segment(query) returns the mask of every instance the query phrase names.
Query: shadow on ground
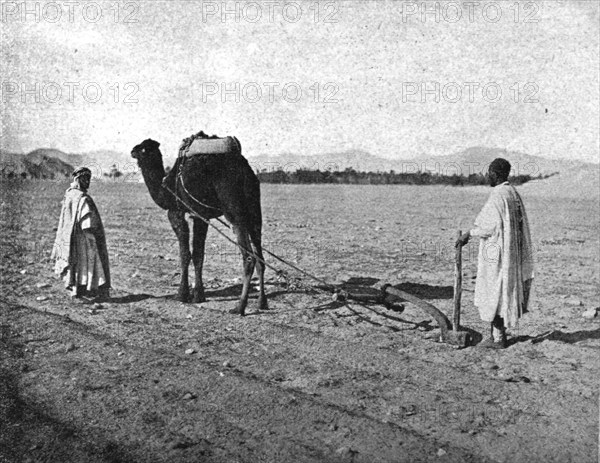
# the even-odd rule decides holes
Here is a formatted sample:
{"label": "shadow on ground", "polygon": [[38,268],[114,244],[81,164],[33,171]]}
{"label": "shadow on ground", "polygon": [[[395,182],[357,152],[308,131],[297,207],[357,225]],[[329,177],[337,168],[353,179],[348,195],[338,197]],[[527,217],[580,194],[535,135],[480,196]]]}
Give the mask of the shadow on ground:
{"label": "shadow on ground", "polygon": [[447,299],[453,299],[454,295],[454,290],[452,286],[435,286],[418,283],[405,282],[394,286],[397,289],[408,293],[424,300]]}
{"label": "shadow on ground", "polygon": [[0,434],[0,461],[59,461],[67,463],[72,462],[107,462],[111,463],[133,461],[132,456],[118,445],[99,434],[97,430],[92,431],[75,427],[71,424],[62,422],[52,417],[51,412],[46,412],[43,405],[26,401],[19,391],[19,374],[27,369],[22,351],[23,347],[3,337],[0,341],[0,401],[0,416],[2,416],[2,428]]}
{"label": "shadow on ground", "polygon": [[[419,283],[415,283],[407,281],[402,283],[393,285],[394,288],[408,293],[423,300],[452,299],[454,294],[454,290],[452,286],[436,286]],[[380,294],[379,289],[374,287],[377,284],[382,284],[381,280],[370,277],[352,277],[341,284],[342,289],[351,292],[356,292],[360,294]]]}
{"label": "shadow on ground", "polygon": [[517,336],[509,340],[509,345],[515,344],[517,343],[530,341],[534,344],[540,343],[544,341],[558,341],[570,344],[588,340],[596,340],[600,339],[600,328],[593,330],[584,330],[572,332],[563,332],[559,330],[555,330],[536,336]]}
{"label": "shadow on ground", "polygon": [[[404,282],[393,287],[406,292],[424,300],[447,299],[453,299],[453,286],[434,286],[420,283]],[[371,298],[375,304],[381,296],[381,290],[374,286],[381,281],[371,277],[353,277],[337,286],[342,290],[359,296],[367,302]],[[205,289],[205,295],[207,299],[235,300],[240,296],[242,289],[242,284],[234,284],[220,288]],[[303,288],[286,288],[285,283],[274,284],[270,282],[267,286],[267,297],[272,298],[284,294],[314,294],[309,284]],[[111,298],[105,302],[120,304],[134,303],[153,298],[169,298],[176,297],[176,295],[155,296],[150,294],[142,293],[140,294],[128,294],[124,296]],[[316,285],[314,292],[319,288],[323,289],[322,285]],[[274,286],[279,288],[274,291],[268,288]],[[257,293],[252,286],[251,295]]]}
{"label": "shadow on ground", "polygon": [[[236,300],[240,297],[242,290],[242,284],[235,284],[233,285],[216,289],[205,290],[205,295],[207,299]],[[269,299],[285,294],[309,294],[313,291],[300,289],[288,289],[284,283],[267,283],[264,288]],[[250,298],[257,297],[258,291],[253,288],[257,283],[253,281],[250,290]],[[271,288],[274,286],[278,288],[274,292]]]}
{"label": "shadow on ground", "polygon": [[139,302],[148,299],[157,297],[150,294],[143,293],[141,294],[128,294],[124,296],[118,297],[113,297],[106,300],[103,302],[118,304],[123,304]]}

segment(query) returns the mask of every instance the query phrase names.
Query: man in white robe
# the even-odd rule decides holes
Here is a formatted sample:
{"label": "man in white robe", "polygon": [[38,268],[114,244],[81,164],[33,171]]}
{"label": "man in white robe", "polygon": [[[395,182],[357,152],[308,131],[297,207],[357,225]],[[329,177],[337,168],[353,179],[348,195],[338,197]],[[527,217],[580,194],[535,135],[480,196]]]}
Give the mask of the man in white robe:
{"label": "man in white robe", "polygon": [[482,320],[490,323],[490,336],[482,342],[481,347],[500,348],[507,348],[506,328],[514,328],[522,314],[527,312],[532,281],[534,277],[533,254],[530,231],[526,213],[521,197],[513,186],[509,184],[508,179],[511,167],[509,162],[501,158],[497,158],[490,164],[488,174],[490,184],[493,188],[488,200],[475,220],[475,227],[461,236],[456,243],[456,247],[466,245],[472,236],[480,238],[477,275],[474,301]]}
{"label": "man in white robe", "polygon": [[110,274],[108,256],[103,225],[95,203],[87,193],[91,180],[91,171],[84,167],[73,171],[73,182],[66,191],[58,226],[56,239],[51,257],[56,258],[55,273],[63,277],[67,289],[71,291],[71,297],[81,297],[86,296],[104,299],[109,298]]}

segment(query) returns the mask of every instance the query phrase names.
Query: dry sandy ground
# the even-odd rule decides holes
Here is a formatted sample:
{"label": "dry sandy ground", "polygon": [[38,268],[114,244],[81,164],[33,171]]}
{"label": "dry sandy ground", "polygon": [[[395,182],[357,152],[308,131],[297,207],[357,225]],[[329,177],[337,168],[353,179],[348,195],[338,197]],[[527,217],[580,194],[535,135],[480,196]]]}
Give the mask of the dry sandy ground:
{"label": "dry sandy ground", "polygon": [[[153,204],[143,184],[94,183],[90,191],[100,208],[107,231],[114,282],[113,300],[99,307],[70,301],[60,282],[52,277],[49,257],[65,183],[7,183],[2,185],[2,265],[0,413],[0,461],[47,462],[384,462],[401,461],[592,462],[598,460],[598,379],[600,375],[600,322],[581,318],[582,311],[599,305],[598,189],[594,183],[572,185],[540,183],[521,187],[531,221],[537,261],[534,304],[504,352],[472,347],[460,350],[435,342],[436,323],[409,303],[400,315],[377,305],[343,304],[293,283],[288,289],[268,270],[271,311],[255,314],[256,299],[252,299],[245,319],[227,314],[240,291],[241,262],[234,248],[214,232],[209,232],[205,270],[208,302],[195,305],[174,301],[179,269],[176,243],[163,211]],[[490,191],[484,188],[263,185],[264,245],[329,281],[368,286],[379,281],[394,282],[450,314],[452,303],[453,243],[457,229],[467,229]],[[480,333],[483,329],[473,305],[476,243],[464,250],[463,325]]]}

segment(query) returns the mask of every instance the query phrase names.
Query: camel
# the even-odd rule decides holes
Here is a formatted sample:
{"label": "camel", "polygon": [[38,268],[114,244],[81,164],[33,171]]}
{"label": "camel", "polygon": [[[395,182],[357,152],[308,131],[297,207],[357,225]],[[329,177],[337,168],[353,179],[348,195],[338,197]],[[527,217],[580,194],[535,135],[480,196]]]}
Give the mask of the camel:
{"label": "camel", "polygon": [[[259,279],[259,310],[267,310],[268,306],[264,288],[264,266],[261,240],[262,224],[259,181],[246,159],[241,155],[241,146],[236,138],[232,138],[238,146],[224,153],[195,155],[190,157],[179,157],[166,178],[159,143],[149,138],[133,148],[131,155],[136,159],[151,197],[159,207],[168,211],[168,218],[179,242],[181,273],[181,280],[178,292],[178,300],[189,303],[188,267],[192,259],[195,269],[195,281],[192,303],[205,302],[202,274],[208,223],[192,215],[193,224],[192,253],[189,246],[190,232],[185,214],[190,212],[183,203],[193,208],[194,213],[208,220],[223,216],[231,225],[242,250],[243,268],[243,285],[240,298],[235,308],[230,313],[245,315],[252,275],[256,266]],[[177,200],[168,189],[176,193],[181,201]],[[202,134],[201,138],[212,138]]]}

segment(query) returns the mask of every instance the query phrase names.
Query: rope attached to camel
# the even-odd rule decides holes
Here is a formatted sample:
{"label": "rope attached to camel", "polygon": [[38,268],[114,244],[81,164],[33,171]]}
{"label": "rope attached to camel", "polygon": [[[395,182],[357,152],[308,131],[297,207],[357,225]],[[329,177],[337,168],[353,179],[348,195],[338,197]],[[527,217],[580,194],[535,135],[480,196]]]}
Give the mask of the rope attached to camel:
{"label": "rope attached to camel", "polygon": [[[320,282],[319,286],[304,285],[301,280],[290,276],[288,272],[277,268],[257,256],[253,249],[248,250],[232,239],[207,219],[195,213],[189,205],[167,186],[163,187],[188,209],[190,215],[201,220],[214,229],[221,235],[240,249],[248,253],[267,267],[275,271],[278,277],[283,278],[290,290],[295,286],[313,291],[320,291],[333,294],[334,300],[338,301],[353,300],[360,303],[367,302],[373,302],[372,298],[350,293],[315,276],[271,252],[263,247],[263,251],[281,262],[315,281]],[[471,337],[468,332],[460,330],[457,324],[453,326],[446,316],[434,306],[410,294],[393,287],[389,284],[385,284],[380,288],[381,296],[376,300],[395,312],[393,300],[399,298],[407,301],[415,305],[435,319],[441,331],[440,340],[458,347],[466,347],[471,341]],[[294,284],[290,284],[293,278]],[[388,299],[391,295],[392,300]]]}
{"label": "rope attached to camel", "polygon": [[[275,272],[279,278],[284,278],[287,283],[288,287],[304,287],[311,290],[320,289],[326,289],[332,293],[340,293],[339,289],[335,286],[330,284],[316,276],[311,274],[263,247],[263,251],[277,260],[319,283],[325,288],[302,285],[301,281],[290,276],[288,272],[277,268],[257,256],[253,249],[247,249],[234,240],[207,219],[196,213],[191,206],[187,203],[174,191],[165,184],[163,184],[163,188],[173,195],[177,201],[183,205],[187,209],[189,214],[193,217],[201,220],[214,229],[227,240],[235,245],[242,251],[246,252],[251,255],[258,261]],[[184,187],[184,191],[193,199],[201,205],[205,207],[200,201],[197,201]],[[217,220],[228,228],[232,228],[228,224],[218,217]],[[292,284],[289,284],[289,281],[296,281]]]}
{"label": "rope attached to camel", "polygon": [[[240,242],[236,242],[211,222],[209,217],[216,218],[228,228],[232,228],[218,217],[223,212],[220,208],[203,203],[189,191],[184,182],[182,167],[187,160],[191,160],[193,156],[186,156],[195,140],[224,140],[207,136],[201,131],[197,136],[186,139],[182,145],[183,150],[177,161],[178,163],[164,179],[160,187],[174,197],[176,212],[181,218],[172,220],[184,220],[184,212],[188,213],[195,219],[199,219],[241,250],[248,263],[260,262],[259,274],[261,293],[258,303],[265,298],[263,278],[264,268],[270,268],[281,278],[285,280],[288,288],[305,288],[311,291],[319,291],[331,293],[336,301],[351,300],[361,303],[366,302],[382,304],[387,308],[394,311],[394,301],[405,300],[417,306],[436,320],[440,329],[440,340],[462,348],[470,342],[470,333],[458,329],[459,321],[452,324],[445,314],[430,304],[389,284],[384,284],[376,294],[357,294],[346,291],[339,285],[333,285],[299,267],[261,246],[259,241],[256,250],[240,233],[255,233],[249,231],[235,230]],[[311,286],[303,283],[300,278],[292,277],[289,273],[266,262],[262,257],[262,250],[278,261],[320,284]],[[243,315],[249,288],[249,279],[246,273],[246,278],[238,307],[230,312]],[[139,158],[146,148],[157,149],[159,144],[152,140],[146,140],[143,144],[136,146],[132,152],[132,156]],[[204,208],[205,217],[181,197],[180,188],[196,205],[196,209],[200,206]],[[200,190],[204,198],[211,198],[211,191]],[[217,153],[199,153],[198,156],[207,156],[210,160]],[[218,211],[217,217],[213,213],[207,214],[206,211],[211,209]],[[182,287],[187,291],[187,282],[182,279]],[[177,229],[177,222],[172,222],[172,226]],[[206,229],[204,229],[202,241],[205,237]],[[244,168],[249,172],[247,163]],[[251,267],[244,265],[245,270]],[[161,197],[155,193],[153,197]],[[169,208],[170,213],[174,210]]]}

